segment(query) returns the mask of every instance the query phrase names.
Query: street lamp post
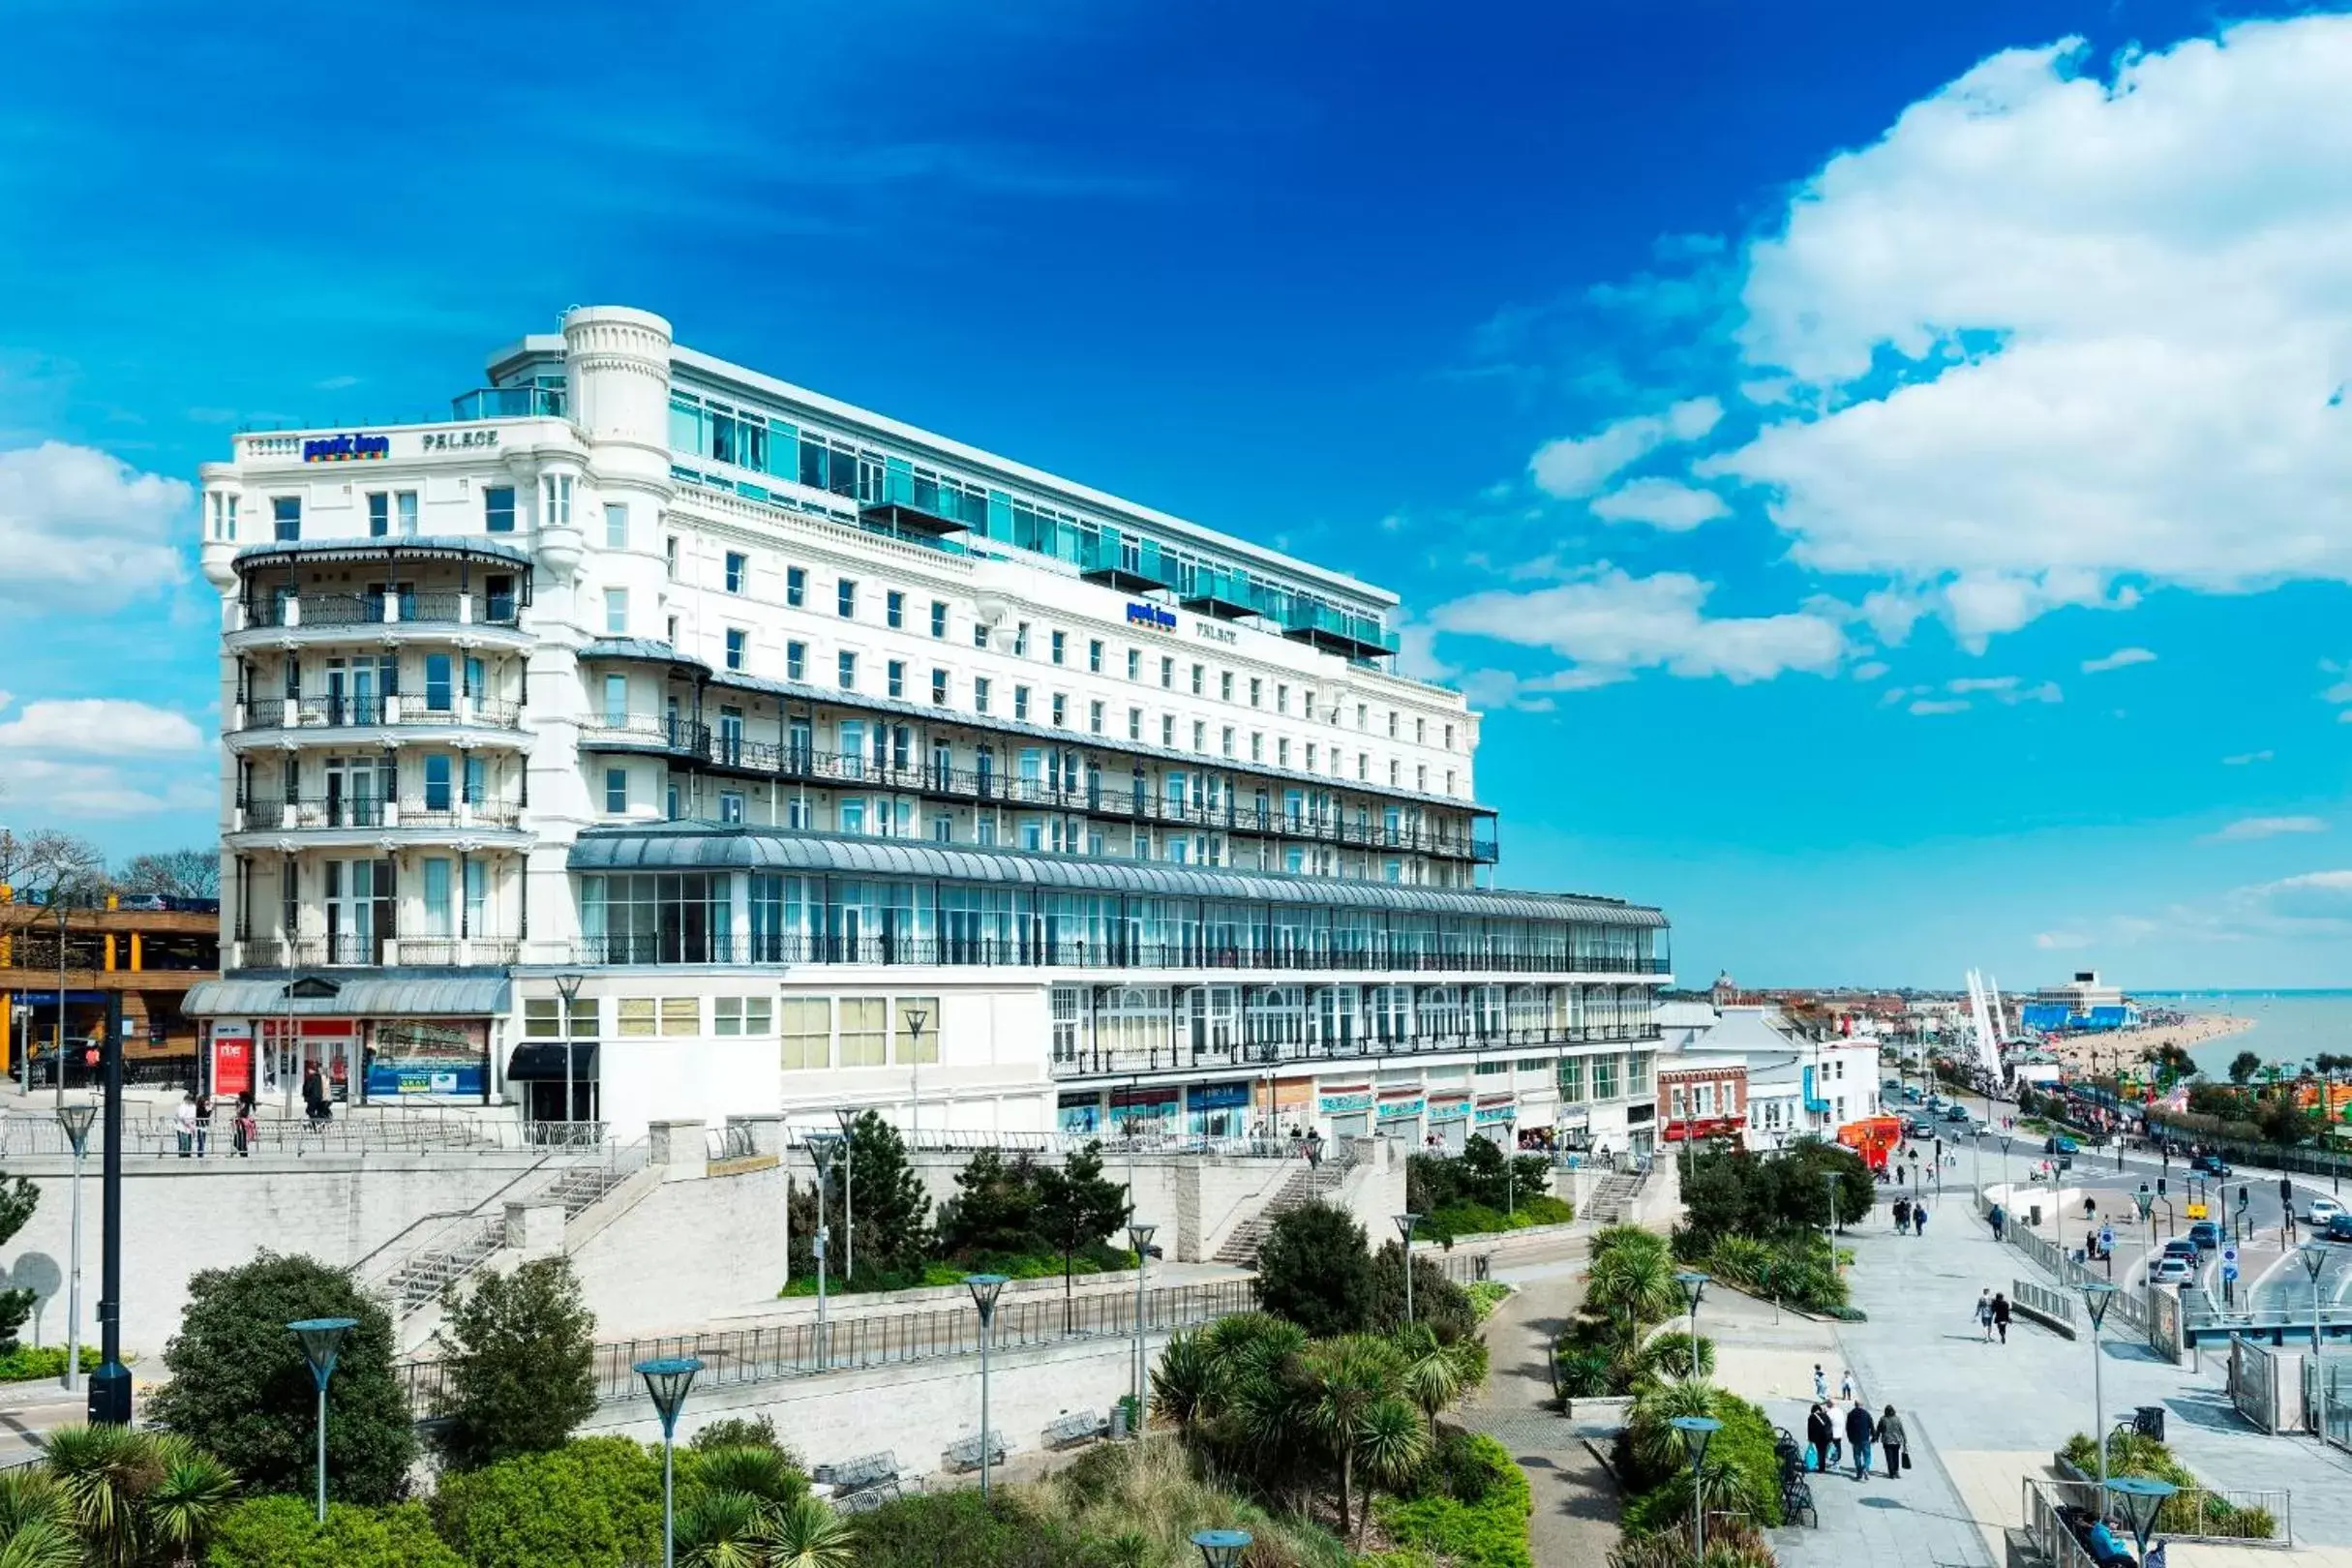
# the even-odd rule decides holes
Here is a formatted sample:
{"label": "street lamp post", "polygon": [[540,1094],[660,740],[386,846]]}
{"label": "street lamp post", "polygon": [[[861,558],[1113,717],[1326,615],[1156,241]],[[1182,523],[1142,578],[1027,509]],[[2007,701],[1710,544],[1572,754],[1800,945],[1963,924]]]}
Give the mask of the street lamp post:
{"label": "street lamp post", "polygon": [[920,1040],[929,1014],[927,1009],[906,1009],[902,1014],[910,1037],[910,1147],[920,1147]]}
{"label": "street lamp post", "polygon": [[993,1313],[1008,1278],[994,1273],[966,1276],[964,1282],[972,1295],[980,1317],[980,1492],[984,1507],[988,1498],[990,1464],[993,1436],[989,1424],[989,1382]]}
{"label": "street lamp post", "polygon": [[103,1363],[89,1381],[87,1412],[90,1423],[128,1427],[132,1418],[133,1389],[131,1372],[121,1360],[120,1321],[122,1297],[123,1181],[123,991],[107,992],[106,1038],[103,1053],[105,1141],[102,1158],[101,1295],[97,1310]]}
{"label": "street lamp post", "polygon": [[2147,1561],[2148,1543],[2161,1506],[2177,1490],[2174,1484],[2159,1479],[2138,1476],[2124,1476],[2107,1483],[2104,1491],[2114,1495],[2133,1533],[2139,1560]]}
{"label": "street lamp post", "polygon": [[1204,1529],[1193,1534],[1191,1539],[1201,1554],[1205,1568],[1239,1568],[1243,1555],[1253,1540],[1248,1531],[1225,1529]]}
{"label": "street lamp post", "polygon": [[1686,1270],[1675,1274],[1674,1279],[1684,1294],[1689,1316],[1689,1375],[1694,1379],[1701,1375],[1697,1312],[1705,1287],[1711,1281],[1711,1276],[1703,1272]]}
{"label": "street lamp post", "polygon": [[1405,1320],[1408,1325],[1414,1320],[1413,1309],[1412,1261],[1411,1248],[1414,1230],[1422,1217],[1419,1213],[1405,1212],[1393,1217],[1402,1240],[1405,1312]]}
{"label": "street lamp post", "polygon": [[82,1179],[88,1135],[99,1107],[94,1103],[84,1101],[60,1107],[56,1115],[71,1144],[74,1161],[72,1182],[68,1323],[69,1350],[63,1387],[70,1393],[80,1392],[79,1368],[81,1287]]}
{"label": "street lamp post", "polygon": [[572,1015],[577,995],[584,981],[584,976],[567,971],[554,978],[561,999],[562,1014],[559,1030],[564,1060],[564,1077],[563,1131],[559,1135],[567,1145],[571,1140],[571,1125],[576,1117]]}
{"label": "street lamp post", "polygon": [[1713,1436],[1723,1426],[1719,1420],[1709,1417],[1674,1417],[1670,1425],[1681,1434],[1691,1459],[1693,1487],[1694,1562],[1704,1562],[1704,1503],[1702,1481],[1704,1456]]}
{"label": "street lamp post", "polygon": [[2329,1404],[2326,1369],[2322,1356],[2322,1320],[2323,1303],[2320,1282],[2327,1261],[2327,1249],[2319,1243],[2309,1242],[2298,1249],[2298,1255],[2308,1275],[2312,1289],[2313,1319],[2311,1333],[2311,1350],[2315,1381],[2319,1399],[2319,1411],[2316,1425],[2324,1445],[2328,1431],[2327,1421]]}
{"label": "street lamp post", "polygon": [[300,1341],[316,1384],[317,1399],[317,1521],[322,1524],[326,1519],[327,1391],[344,1338],[358,1324],[355,1318],[341,1317],[299,1320],[286,1324]]}
{"label": "street lamp post", "polygon": [[2103,1401],[2103,1348],[2101,1342],[2102,1322],[2119,1289],[2106,1281],[2088,1281],[2081,1287],[2093,1330],[2090,1340],[2094,1361],[2095,1427],[2097,1438],[2098,1480],[2103,1497],[2108,1478],[2108,1434],[2104,1421]]}
{"label": "street lamp post", "polygon": [[674,1445],[677,1421],[692,1382],[705,1364],[700,1359],[689,1357],[649,1360],[634,1364],[633,1370],[641,1376],[657,1410],[663,1432],[663,1568],[675,1568]]}
{"label": "street lamp post", "polygon": [[1128,1225],[1129,1240],[1137,1259],[1136,1297],[1134,1326],[1134,1361],[1132,1384],[1132,1412],[1136,1440],[1141,1441],[1145,1421],[1145,1386],[1147,1358],[1145,1329],[1146,1291],[1145,1278],[1148,1267],[1148,1248],[1157,1228],[1155,1223],[1138,1221]]}
{"label": "street lamp post", "polygon": [[841,1149],[844,1174],[844,1257],[842,1271],[843,1280],[846,1285],[854,1279],[854,1129],[858,1118],[856,1112],[846,1107],[836,1109],[835,1115],[841,1130]]}
{"label": "street lamp post", "polygon": [[827,1256],[829,1232],[825,1219],[826,1191],[829,1184],[830,1164],[839,1134],[812,1133],[805,1140],[810,1150],[817,1176],[818,1222],[812,1248],[817,1277],[817,1357],[820,1368],[829,1367],[827,1290]]}

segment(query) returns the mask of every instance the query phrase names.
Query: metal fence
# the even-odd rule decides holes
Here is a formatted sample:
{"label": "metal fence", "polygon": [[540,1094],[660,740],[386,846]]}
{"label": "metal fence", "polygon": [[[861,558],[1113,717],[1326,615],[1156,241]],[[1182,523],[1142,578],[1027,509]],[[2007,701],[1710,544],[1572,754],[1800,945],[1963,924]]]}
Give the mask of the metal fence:
{"label": "metal fence", "polygon": [[[692,1356],[705,1363],[697,1387],[745,1384],[978,1354],[980,1331],[977,1310],[968,1304],[923,1311],[836,1318],[823,1327],[811,1320],[770,1327],[609,1342],[595,1346],[593,1371],[599,1402],[622,1402],[643,1392],[633,1366],[648,1359]],[[992,1349],[1019,1349],[1090,1340],[1131,1337],[1136,1331],[1135,1295],[1110,1290],[1070,1300],[1049,1294],[1001,1300],[995,1312]],[[1206,1284],[1163,1287],[1145,1291],[1143,1320],[1147,1332],[1197,1325],[1254,1308],[1253,1281],[1236,1280]],[[411,1409],[420,1420],[437,1414],[444,1394],[445,1362],[430,1359],[406,1363],[403,1370]]]}
{"label": "metal fence", "polygon": [[2020,1306],[2043,1316],[2055,1319],[2070,1328],[2075,1326],[2075,1301],[2062,1292],[2022,1279],[2012,1280],[2012,1300]]}
{"label": "metal fence", "polygon": [[[478,1121],[462,1114],[407,1112],[384,1116],[347,1115],[321,1123],[275,1117],[258,1120],[247,1141],[247,1152],[259,1155],[403,1153],[493,1148]],[[70,1157],[73,1145],[53,1115],[10,1114],[0,1117],[0,1158]],[[124,1117],[123,1149],[127,1158],[169,1158],[181,1153],[173,1117]],[[214,1117],[202,1135],[207,1158],[235,1157],[234,1113],[217,1101]],[[106,1145],[103,1119],[93,1124],[87,1141],[87,1155],[97,1157]]]}
{"label": "metal fence", "polygon": [[[2289,1491],[2184,1488],[2165,1501],[2151,1541],[2207,1542],[2284,1549],[2292,1545],[2292,1499]],[[2089,1478],[2051,1480],[2032,1476],[2024,1480],[2026,1532],[2047,1560],[2061,1568],[2094,1568],[2095,1560],[2074,1531],[2073,1524],[2096,1517],[2096,1483]],[[2119,1525],[2111,1525],[2120,1537],[2128,1533]]]}
{"label": "metal fence", "polygon": [[2318,1415],[2317,1426],[2326,1443],[2352,1452],[2352,1385],[2343,1373],[2352,1362],[2324,1355],[2315,1362],[2307,1357],[2307,1403],[2315,1405]]}

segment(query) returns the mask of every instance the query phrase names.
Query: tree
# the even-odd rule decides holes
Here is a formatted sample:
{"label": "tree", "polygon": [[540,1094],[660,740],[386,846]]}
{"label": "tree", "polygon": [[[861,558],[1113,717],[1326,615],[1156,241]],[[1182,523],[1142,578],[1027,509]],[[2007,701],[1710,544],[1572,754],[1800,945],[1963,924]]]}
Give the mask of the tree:
{"label": "tree", "polygon": [[1338,1517],[1342,1529],[1357,1528],[1350,1508],[1357,1463],[1372,1444],[1390,1445],[1400,1441],[1394,1416],[1381,1408],[1385,1403],[1401,1407],[1413,1437],[1425,1440],[1416,1413],[1400,1394],[1404,1361],[1391,1343],[1371,1335],[1347,1334],[1310,1344],[1295,1359],[1306,1397],[1303,1413],[1307,1427],[1336,1465],[1338,1482]]}
{"label": "tree", "polygon": [[[1475,1327],[1475,1313],[1466,1291],[1446,1277],[1442,1264],[1428,1252],[1418,1252],[1412,1258],[1412,1321],[1432,1328],[1446,1343],[1455,1343],[1471,1335]],[[1374,1331],[1389,1332],[1405,1325],[1403,1253],[1399,1240],[1383,1241],[1372,1260],[1372,1290],[1367,1326]]]}
{"label": "tree", "polygon": [[437,1441],[452,1467],[467,1470],[516,1454],[558,1449],[597,1405],[592,1369],[594,1317],[582,1301],[580,1286],[568,1259],[559,1255],[526,1262],[510,1274],[489,1273],[468,1296],[459,1297],[454,1283],[443,1294],[444,1324],[434,1336],[445,1359],[447,1425]]}
{"label": "tree", "polygon": [[2261,1070],[2262,1063],[2258,1055],[2250,1050],[2241,1050],[2232,1060],[2228,1069],[2228,1075],[2232,1083],[2242,1086],[2246,1085]]}
{"label": "tree", "polygon": [[175,898],[199,899],[218,897],[220,861],[217,851],[197,848],[136,855],[123,863],[113,880],[127,893],[153,893]]}
{"label": "tree", "polygon": [[84,1542],[89,1563],[106,1568],[133,1568],[153,1561],[179,1561],[198,1558],[232,1504],[237,1479],[226,1467],[178,1434],[106,1425],[59,1427],[45,1435],[43,1465],[62,1505],[63,1516]]}
{"label": "tree", "polygon": [[1038,1222],[1039,1192],[1036,1162],[1024,1152],[1008,1164],[994,1148],[979,1151],[955,1178],[958,1195],[943,1206],[940,1217],[940,1244],[950,1254],[966,1261],[979,1261],[988,1257],[1031,1255],[1047,1250]]}
{"label": "tree", "polygon": [[394,1369],[394,1336],[388,1312],[340,1270],[307,1256],[264,1252],[243,1267],[196,1273],[179,1331],[164,1351],[169,1380],[147,1401],[151,1418],[226,1462],[253,1491],[308,1493],[314,1485],[317,1389],[301,1345],[285,1325],[300,1319],[344,1316],[358,1320],[343,1342],[329,1394],[328,1474],[331,1496],[377,1505],[402,1497],[416,1451],[412,1412]]}
{"label": "tree", "polygon": [[1256,1291],[1263,1310],[1292,1321],[1315,1338],[1361,1332],[1370,1325],[1373,1292],[1372,1264],[1364,1228],[1342,1210],[1321,1202],[1309,1202],[1277,1217],[1258,1251]]}
{"label": "tree", "polygon": [[855,1172],[848,1196],[854,1204],[857,1271],[863,1277],[869,1270],[919,1284],[933,1243],[931,1221],[932,1203],[922,1180],[910,1163],[902,1138],[892,1123],[869,1109],[853,1123],[842,1173]]}
{"label": "tree", "polygon": [[1100,1142],[1092,1140],[1070,1155],[1061,1168],[1046,1166],[1039,1169],[1036,1217],[1040,1233],[1062,1253],[1065,1282],[1065,1332],[1070,1332],[1072,1297],[1070,1277],[1073,1253],[1102,1245],[1131,1211],[1124,1185],[1102,1178],[1103,1165]]}
{"label": "tree", "polygon": [[[0,1171],[0,1248],[5,1248],[31,1219],[38,1205],[39,1191],[26,1178],[9,1178]],[[0,1289],[0,1356],[13,1352],[18,1347],[17,1333],[32,1311],[37,1297],[32,1289]]]}

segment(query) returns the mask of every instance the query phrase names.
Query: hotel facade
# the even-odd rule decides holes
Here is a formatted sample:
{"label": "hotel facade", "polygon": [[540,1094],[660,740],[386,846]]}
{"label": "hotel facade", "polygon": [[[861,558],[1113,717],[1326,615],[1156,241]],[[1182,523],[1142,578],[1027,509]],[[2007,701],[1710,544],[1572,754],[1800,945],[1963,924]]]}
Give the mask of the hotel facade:
{"label": "hotel facade", "polygon": [[1393,674],[1398,600],[1379,588],[681,347],[659,316],[598,306],[499,351],[446,422],[244,436],[202,474],[203,570],[222,595],[223,978],[193,994],[214,1092],[286,1096],[313,1067],[336,1099],[503,1105],[528,1124],[592,1122],[632,1137],[650,1120],[878,1107],[915,1131],[1372,1134],[1455,1147],[1473,1131],[1530,1146],[1644,1149],[1654,1121],[1652,996],[1671,969],[1662,913],[1619,900],[1496,890],[1496,817],[1473,793],[1478,720],[1456,692]]}

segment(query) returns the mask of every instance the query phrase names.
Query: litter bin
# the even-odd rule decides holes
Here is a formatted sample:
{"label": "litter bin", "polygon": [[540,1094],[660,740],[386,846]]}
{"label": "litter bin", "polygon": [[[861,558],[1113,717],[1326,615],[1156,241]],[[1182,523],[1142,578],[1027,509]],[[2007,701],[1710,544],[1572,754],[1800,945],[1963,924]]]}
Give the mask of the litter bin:
{"label": "litter bin", "polygon": [[2042,1211],[2039,1204],[2034,1204],[2029,1207],[2029,1226],[2038,1228],[2042,1221]]}

